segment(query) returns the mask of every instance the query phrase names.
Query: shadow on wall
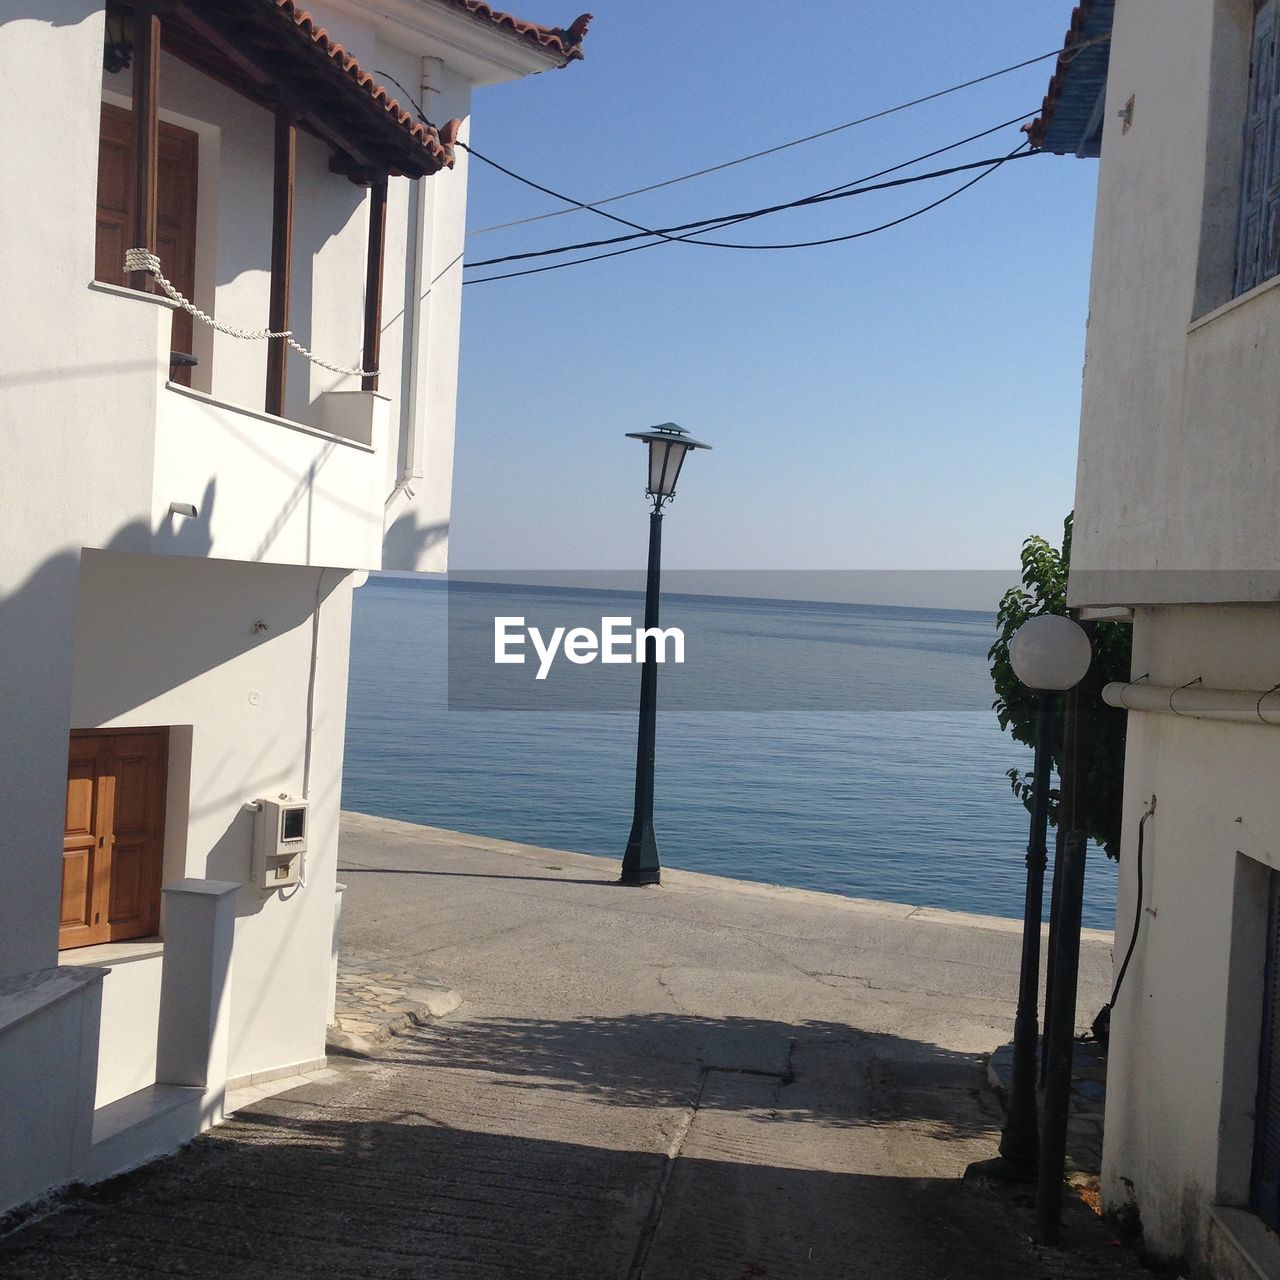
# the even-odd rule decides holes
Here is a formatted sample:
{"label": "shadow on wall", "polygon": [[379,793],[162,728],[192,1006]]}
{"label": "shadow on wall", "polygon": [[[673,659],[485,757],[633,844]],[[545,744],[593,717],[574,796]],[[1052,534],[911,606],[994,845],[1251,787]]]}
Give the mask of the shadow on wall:
{"label": "shadow on wall", "polygon": [[[215,488],[209,484],[196,520],[170,516],[155,532],[142,520],[120,527],[102,549],[66,550],[50,557],[17,586],[0,594],[0,731],[11,741],[31,741],[32,726],[41,726],[39,755],[53,750],[49,735],[61,718],[58,763],[48,776],[65,780],[66,736],[72,728],[107,724],[303,625],[344,579],[342,572],[271,565],[250,565],[199,558],[208,547]],[[10,799],[21,807],[17,789],[29,786],[30,779],[20,771],[0,780],[0,813]],[[244,841],[249,820],[240,814],[218,848],[227,851]],[[150,555],[153,543],[167,538],[180,554]],[[212,857],[210,875],[222,865],[222,858]]]}
{"label": "shadow on wall", "polygon": [[[71,691],[66,678],[74,650],[81,554],[69,548],[43,561],[19,586],[0,581],[0,636],[4,641],[0,664],[0,731],[8,741],[19,741],[26,725],[47,724],[58,690],[65,690],[65,704],[69,714]],[[136,521],[121,527],[107,543],[110,550],[122,553],[146,553],[152,534],[146,522]]]}
{"label": "shadow on wall", "polygon": [[216,499],[217,477],[210,479],[196,508],[197,514],[193,517],[170,511],[161,521],[154,537],[156,551],[162,554],[208,557],[213,544],[213,513]]}
{"label": "shadow on wall", "polygon": [[409,511],[395,520],[384,536],[384,548],[383,569],[389,571],[411,571],[417,569],[421,559],[428,551],[447,540],[450,526],[448,521],[418,524],[418,512]]}
{"label": "shadow on wall", "polygon": [[304,625],[344,579],[342,572],[174,556],[140,556],[113,563],[110,553],[85,550],[80,585],[80,607],[95,626],[91,644],[86,634],[77,656],[77,702],[88,723],[105,723]]}

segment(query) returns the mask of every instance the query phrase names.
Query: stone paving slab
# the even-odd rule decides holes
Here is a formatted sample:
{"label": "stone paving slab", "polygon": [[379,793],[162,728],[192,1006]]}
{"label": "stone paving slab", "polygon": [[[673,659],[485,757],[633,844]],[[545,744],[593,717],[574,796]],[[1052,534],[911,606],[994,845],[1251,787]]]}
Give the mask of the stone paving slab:
{"label": "stone paving slab", "polygon": [[[1095,1040],[1078,1039],[1074,1045],[1072,1071],[1072,1090],[1068,1120],[1066,1157],[1069,1183],[1074,1187],[1094,1194],[1099,1187],[1102,1156],[1105,1103],[1106,1055]],[[1011,1040],[995,1050],[988,1061],[988,1078],[1002,1105],[1006,1105],[1012,1077],[1013,1045]]]}
{"label": "stone paving slab", "polygon": [[428,1020],[446,1016],[456,1010],[463,1001],[452,987],[435,977],[405,972],[388,963],[362,960],[340,953],[338,963],[334,1024],[328,1029],[326,1040],[329,1052],[371,1056],[378,1045],[412,1025],[425,1025]]}

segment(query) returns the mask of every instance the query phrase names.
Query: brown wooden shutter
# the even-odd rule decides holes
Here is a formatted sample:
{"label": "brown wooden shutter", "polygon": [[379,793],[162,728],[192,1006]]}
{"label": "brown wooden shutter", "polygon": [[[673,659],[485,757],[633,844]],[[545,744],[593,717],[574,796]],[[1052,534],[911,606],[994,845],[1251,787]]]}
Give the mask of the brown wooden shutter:
{"label": "brown wooden shutter", "polygon": [[59,940],[60,949],[153,935],[159,928],[165,809],[167,730],[74,731],[70,745],[62,875],[62,901]]}
{"label": "brown wooden shutter", "polygon": [[[198,134],[161,121],[158,166],[157,254],[165,275],[186,298],[194,300],[197,206]],[[122,285],[128,284],[123,263],[132,221],[132,188],[130,177],[133,143],[132,112],[104,103],[101,115],[95,255],[95,277],[101,282]],[[183,310],[174,311],[172,350],[190,353],[193,339],[193,317]],[[190,369],[174,369],[173,381],[190,386]]]}

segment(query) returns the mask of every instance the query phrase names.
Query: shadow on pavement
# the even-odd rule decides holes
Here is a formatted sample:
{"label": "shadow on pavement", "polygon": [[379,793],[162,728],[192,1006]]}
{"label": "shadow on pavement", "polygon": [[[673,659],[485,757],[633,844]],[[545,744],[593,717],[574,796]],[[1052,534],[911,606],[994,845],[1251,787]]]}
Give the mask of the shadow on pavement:
{"label": "shadow on pavement", "polygon": [[681,1158],[673,1163],[662,1154],[451,1128],[422,1114],[377,1115],[332,1095],[327,1104],[276,1098],[203,1137],[184,1152],[80,1195],[70,1206],[0,1243],[0,1277],[135,1280],[160,1274],[242,1280],[300,1280],[304,1277],[430,1277],[434,1280],[628,1280],[685,1280],[689,1277],[980,1277],[991,1280],[1114,1274],[1111,1264],[1080,1271],[1045,1265],[999,1202],[982,1199],[950,1179],[823,1171],[721,1158]]}
{"label": "shadow on pavement", "polygon": [[[558,1020],[546,1018],[481,1018],[435,1023],[399,1039],[386,1050],[389,1061],[439,1071],[485,1073],[501,1088],[569,1093],[617,1105],[642,1108],[690,1105],[708,1072],[773,1078],[777,1087],[770,1113],[761,1117],[851,1128],[891,1126],[918,1121],[931,1138],[956,1139],[988,1137],[1000,1126],[989,1104],[984,1112],[980,1057],[901,1037],[866,1032],[838,1022],[806,1020],[793,1023],[746,1017],[708,1018],[671,1012]],[[713,1091],[700,1105],[756,1111],[753,1102],[738,1102],[733,1091]]]}

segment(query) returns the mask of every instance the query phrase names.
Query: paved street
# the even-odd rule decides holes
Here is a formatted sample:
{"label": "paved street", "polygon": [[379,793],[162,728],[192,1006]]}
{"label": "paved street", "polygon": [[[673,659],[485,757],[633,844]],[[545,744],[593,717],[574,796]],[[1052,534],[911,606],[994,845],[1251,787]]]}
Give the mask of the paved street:
{"label": "paved street", "polygon": [[[213,1277],[581,1277],[585,1280],[745,1280],[749,1277],[1058,1277],[1142,1274],[1105,1227],[1077,1202],[1070,1205],[1066,1251],[1040,1251],[1029,1242],[1031,1215],[1019,1198],[960,1185],[966,1164],[994,1152],[1000,1117],[979,1063],[1011,1031],[1019,936],[1013,924],[667,872],[661,889],[620,888],[615,863],[349,815],[343,842],[344,952],[359,964],[446,980],[464,1000],[449,1018],[405,1030],[367,1059],[334,1060],[339,1076],[256,1103],[176,1157],[91,1192],[0,1246],[0,1277],[120,1277],[180,1274]],[[1106,999],[1109,945],[1093,937],[1082,955],[1081,1023]]]}

